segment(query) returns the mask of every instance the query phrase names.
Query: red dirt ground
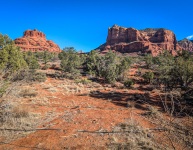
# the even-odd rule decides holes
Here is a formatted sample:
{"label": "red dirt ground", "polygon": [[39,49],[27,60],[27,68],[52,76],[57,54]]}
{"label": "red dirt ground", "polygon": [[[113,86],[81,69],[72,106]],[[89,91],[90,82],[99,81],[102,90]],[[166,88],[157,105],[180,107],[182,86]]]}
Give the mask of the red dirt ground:
{"label": "red dirt ground", "polygon": [[[74,82],[69,80],[61,80],[50,78],[48,78],[45,83],[37,84],[34,83],[32,87],[39,93],[35,98],[20,98],[19,101],[21,101],[23,107],[27,107],[30,112],[40,113],[42,117],[42,120],[46,120],[50,112],[53,116],[53,118],[36,128],[56,129],[58,130],[38,130],[26,135],[25,137],[16,140],[9,143],[5,143],[0,145],[0,149],[25,150],[34,149],[50,149],[54,150],[67,149],[107,149],[107,145],[109,142],[109,138],[108,134],[101,134],[81,132],[79,131],[111,131],[117,124],[133,121],[137,122],[141,126],[148,129],[156,126],[141,115],[143,113],[147,110],[140,109],[135,107],[131,108],[126,107],[127,105],[127,95],[135,93],[143,94],[143,91],[136,90],[120,89],[109,87],[100,86],[96,87],[91,87],[84,85],[79,85],[75,86]],[[105,95],[102,97],[93,97],[89,96],[89,92],[93,90],[96,91],[100,91],[99,95]],[[114,97],[108,97],[107,93],[120,93],[121,98],[113,100]],[[155,97],[155,93],[149,96],[151,97]]]}

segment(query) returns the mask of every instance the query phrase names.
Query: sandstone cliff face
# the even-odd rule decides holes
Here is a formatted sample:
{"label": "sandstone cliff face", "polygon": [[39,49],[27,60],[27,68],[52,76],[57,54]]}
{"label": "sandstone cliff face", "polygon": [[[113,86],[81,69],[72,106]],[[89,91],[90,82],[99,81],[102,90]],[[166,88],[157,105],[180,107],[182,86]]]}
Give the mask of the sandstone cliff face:
{"label": "sandstone cliff face", "polygon": [[184,39],[178,42],[180,46],[181,46],[183,50],[187,50],[188,51],[193,52],[193,41],[191,41],[187,39]]}
{"label": "sandstone cliff face", "polygon": [[22,49],[20,50],[26,51],[30,51],[34,52],[38,51],[42,51],[57,52],[55,53],[61,52],[61,51],[58,45],[53,42],[54,41],[47,40],[45,34],[39,31],[35,30],[28,30],[24,32],[24,34],[22,38],[18,38],[14,40],[15,44],[19,47]]}
{"label": "sandstone cliff face", "polygon": [[122,53],[131,53],[135,52],[139,53],[150,53],[155,56],[157,55],[164,50],[168,50],[175,54],[177,50],[181,50],[181,48],[178,44],[175,35],[172,31],[164,29],[151,29],[139,30],[132,28],[125,28],[115,25],[113,27],[108,29],[108,35],[106,43],[102,46],[98,48],[103,52],[111,49]]}

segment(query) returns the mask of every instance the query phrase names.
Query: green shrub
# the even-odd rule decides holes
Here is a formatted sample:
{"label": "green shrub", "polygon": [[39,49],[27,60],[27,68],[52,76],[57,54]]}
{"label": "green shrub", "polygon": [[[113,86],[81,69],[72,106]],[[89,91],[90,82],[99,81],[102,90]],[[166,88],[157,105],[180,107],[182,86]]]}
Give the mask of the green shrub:
{"label": "green shrub", "polygon": [[144,80],[149,83],[151,83],[154,78],[154,73],[152,72],[146,72],[143,76]]}
{"label": "green shrub", "polygon": [[46,78],[46,74],[44,73],[37,72],[33,74],[32,77],[32,81],[45,82]]}
{"label": "green shrub", "polygon": [[193,81],[193,57],[189,53],[185,52],[182,51],[178,56],[172,56],[168,51],[164,51],[163,53],[158,56],[157,57],[155,63],[157,64],[157,68],[155,68],[156,74],[159,81],[159,85],[164,85],[166,91],[167,90],[171,90],[169,91],[179,88],[177,89],[181,89],[182,92],[190,91],[193,89],[192,85]]}
{"label": "green shrub", "polygon": [[101,57],[97,51],[93,50],[88,54],[87,58],[86,56],[85,65],[85,69],[84,67],[85,73],[86,71],[89,75],[96,76],[98,77],[99,75],[99,65],[101,58]]}
{"label": "green shrub", "polygon": [[26,68],[27,66],[27,64],[23,57],[23,55],[19,48],[17,46],[16,47],[14,43],[11,39],[10,40],[8,36],[0,34],[0,66],[0,72],[9,72],[10,76],[13,73],[17,72],[18,70],[22,68]]}
{"label": "green shrub", "polygon": [[34,82],[32,81],[44,82],[46,79],[46,75],[45,73],[37,72],[35,71],[37,70],[26,70],[28,69],[24,70],[26,69],[18,71],[16,74],[14,74],[11,80],[15,82],[17,81],[21,81],[22,80],[26,82]]}
{"label": "green shrub", "polygon": [[80,78],[81,75],[78,69],[77,71],[75,70],[74,69],[73,73],[66,72],[62,74],[62,77],[69,79],[73,79],[71,80],[76,79]]}
{"label": "green shrub", "polygon": [[144,57],[144,58],[146,65],[147,69],[150,69],[151,65],[152,67],[153,61],[153,56],[150,54],[149,54]]}
{"label": "green shrub", "polygon": [[45,65],[49,62],[50,62],[53,56],[53,54],[45,50],[43,53],[43,61]]}
{"label": "green shrub", "polygon": [[130,59],[128,57],[118,56],[114,53],[111,51],[109,52],[103,56],[99,55],[96,51],[91,51],[88,56],[85,63],[86,65],[86,70],[88,73],[97,77],[103,78],[107,83],[114,83],[114,82],[119,80],[124,79],[125,72],[126,72],[129,67],[131,63]]}
{"label": "green shrub", "polygon": [[134,81],[130,79],[129,79],[125,81],[124,84],[125,87],[130,88],[134,85]]}
{"label": "green shrub", "polygon": [[92,82],[92,81],[85,78],[83,79],[78,79],[74,81],[77,83],[88,84]]}
{"label": "green shrub", "polygon": [[42,67],[42,70],[46,70],[50,68],[50,65],[46,64]]}
{"label": "green shrub", "polygon": [[80,75],[80,71],[79,68],[80,68],[82,64],[81,63],[81,58],[74,48],[65,48],[59,55],[59,57],[61,60],[60,66],[63,72],[64,72],[64,76],[66,76],[68,78],[75,78]]}
{"label": "green shrub", "polygon": [[6,91],[8,87],[8,85],[9,83],[5,81],[2,81],[0,84],[0,96],[1,98]]}
{"label": "green shrub", "polygon": [[56,64],[52,64],[50,68],[51,69],[56,69],[57,67],[57,65]]}
{"label": "green shrub", "polygon": [[27,52],[23,52],[23,54],[24,58],[28,65],[29,69],[39,69],[40,66],[38,62],[38,58],[36,58],[36,56],[33,52],[29,51]]}

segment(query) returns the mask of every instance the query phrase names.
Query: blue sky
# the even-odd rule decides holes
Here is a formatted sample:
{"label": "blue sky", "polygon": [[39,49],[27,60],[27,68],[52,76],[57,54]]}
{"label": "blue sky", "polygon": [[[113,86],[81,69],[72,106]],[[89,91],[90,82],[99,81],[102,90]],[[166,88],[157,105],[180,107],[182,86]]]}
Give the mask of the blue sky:
{"label": "blue sky", "polygon": [[13,39],[21,37],[24,31],[28,29],[37,29],[45,33],[47,37],[47,39],[52,40],[58,44],[62,48],[68,46],[72,46],[79,50],[88,51],[97,47],[101,44],[105,43],[107,35],[108,28],[115,24],[126,27],[133,27],[138,29],[151,28],[166,28],[175,32],[178,40],[185,38],[185,37],[193,35],[193,0],[134,0],[70,0],[69,1],[63,0],[3,0],[0,4],[0,12],[1,16],[0,27],[0,33],[7,34]]}

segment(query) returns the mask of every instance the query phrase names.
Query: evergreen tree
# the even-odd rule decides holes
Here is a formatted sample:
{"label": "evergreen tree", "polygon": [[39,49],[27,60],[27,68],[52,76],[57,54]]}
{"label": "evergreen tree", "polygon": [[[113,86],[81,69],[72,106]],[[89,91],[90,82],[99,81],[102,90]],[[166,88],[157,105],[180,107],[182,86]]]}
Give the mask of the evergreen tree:
{"label": "evergreen tree", "polygon": [[105,56],[100,55],[95,51],[91,51],[88,56],[86,60],[86,69],[89,73],[98,77],[104,78],[105,82],[112,83],[113,83],[121,77],[119,76],[123,76],[125,72],[129,67],[131,62],[130,63],[130,59],[127,57],[119,57],[114,53],[111,51],[106,54],[105,55]]}
{"label": "evergreen tree", "polygon": [[26,52],[23,53],[25,61],[27,62],[29,69],[38,69],[40,66],[38,62],[38,58],[36,57],[35,53],[33,53],[30,51]]}
{"label": "evergreen tree", "polygon": [[50,63],[52,56],[50,52],[49,54],[49,52],[45,50],[43,53],[43,59],[45,66],[49,61]]}
{"label": "evergreen tree", "polygon": [[96,76],[99,76],[99,64],[101,57],[102,56],[99,56],[98,52],[94,50],[90,52],[86,58],[85,67],[85,71],[89,72],[88,73],[88,74]]}
{"label": "evergreen tree", "polygon": [[82,64],[81,63],[81,58],[74,48],[70,48],[72,47],[68,48],[65,48],[59,55],[60,60],[61,58],[61,65],[60,63],[61,69],[64,71],[62,72],[70,73],[71,75],[71,77],[76,78],[78,75],[79,77],[80,71],[79,69]]}
{"label": "evergreen tree", "polygon": [[26,61],[24,59],[22,53],[19,48],[15,46],[14,42],[10,39],[9,38],[8,36],[4,36],[0,34],[0,48],[1,46],[0,53],[0,69],[1,71],[13,73],[22,68],[28,67],[27,66]]}
{"label": "evergreen tree", "polygon": [[146,65],[147,69],[150,69],[151,65],[152,67],[153,61],[153,56],[149,54],[144,57],[144,58]]}

